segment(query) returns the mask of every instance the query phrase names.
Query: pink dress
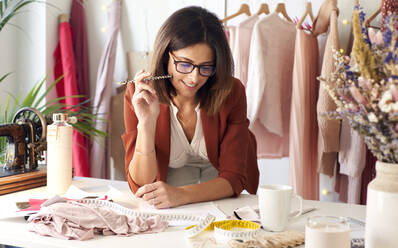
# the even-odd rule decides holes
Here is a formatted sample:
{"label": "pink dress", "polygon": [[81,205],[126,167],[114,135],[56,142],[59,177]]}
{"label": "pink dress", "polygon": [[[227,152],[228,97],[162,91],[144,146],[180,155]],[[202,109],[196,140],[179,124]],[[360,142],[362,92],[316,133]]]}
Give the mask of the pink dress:
{"label": "pink dress", "polygon": [[319,178],[317,172],[317,148],[318,130],[316,106],[318,97],[319,83],[316,78],[319,74],[318,65],[318,42],[316,37],[301,30],[297,30],[295,50],[293,76],[292,97],[290,125],[289,160],[290,171],[289,176],[289,181],[297,193],[305,199],[314,200],[319,200]]}

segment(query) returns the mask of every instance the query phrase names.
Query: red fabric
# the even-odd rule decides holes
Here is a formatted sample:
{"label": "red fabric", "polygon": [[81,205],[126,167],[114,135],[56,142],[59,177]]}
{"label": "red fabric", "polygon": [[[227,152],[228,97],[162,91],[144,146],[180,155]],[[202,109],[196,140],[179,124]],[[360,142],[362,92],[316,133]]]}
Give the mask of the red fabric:
{"label": "red fabric", "polygon": [[[233,90],[222,106],[219,113],[213,116],[208,115],[204,110],[201,110],[201,118],[208,157],[210,162],[219,171],[219,177],[226,179],[231,185],[236,196],[240,194],[244,188],[251,194],[255,194],[257,190],[259,181],[259,175],[256,152],[257,150],[255,137],[248,129],[249,122],[247,118],[245,89],[243,85],[239,80],[235,79]],[[170,148],[170,117],[169,106],[161,104],[156,130],[155,147],[159,170],[158,171],[157,180],[166,182],[169,164]],[[126,174],[126,178],[132,191],[135,193],[139,186],[133,181],[128,172],[128,167],[134,153],[137,134],[137,127],[138,121],[131,102],[131,99],[134,93],[134,84],[128,84],[125,96],[124,106],[124,114],[126,131],[122,136],[126,153],[125,160]]]}
{"label": "red fabric", "polygon": [[[54,78],[57,79],[63,74],[62,63],[60,51],[60,47],[58,44],[53,54],[55,59],[54,74]],[[65,91],[64,80],[63,78],[56,84],[55,88],[56,87],[57,96],[59,97],[61,96],[65,96]],[[65,104],[65,99],[63,99],[61,100],[58,101],[62,104]]]}
{"label": "red fabric", "polygon": [[[59,82],[60,86],[57,87],[58,97],[67,96],[78,95],[79,93],[77,88],[76,73],[74,58],[72,39],[72,33],[70,25],[67,21],[59,24],[59,43],[54,52],[54,56],[56,62],[54,70],[54,78],[58,78],[62,75],[64,75],[63,82]],[[72,163],[74,170],[74,176],[80,176],[89,177],[90,173],[86,146],[86,142],[83,135],[74,129],[72,138],[73,142],[72,153]],[[79,98],[66,98],[65,102],[67,106],[76,105],[80,103]],[[78,111],[79,107],[72,109],[72,111]]]}
{"label": "red fabric", "polygon": [[[76,76],[77,84],[79,95],[83,95],[84,97],[79,99],[81,102],[85,101],[84,106],[89,108],[89,102],[85,100],[90,99],[89,67],[88,62],[88,47],[87,43],[86,20],[84,8],[84,0],[73,0],[72,3],[69,23],[72,29],[73,51],[74,51],[75,59]],[[87,149],[88,164],[91,164],[89,153],[90,153],[89,139],[85,136],[85,144],[84,149]]]}
{"label": "red fabric", "polygon": [[[81,98],[81,102],[90,98],[89,74],[88,57],[88,48],[87,41],[86,22],[84,8],[84,0],[73,0],[71,9],[70,20],[69,22],[73,32],[72,38],[75,58],[75,62],[77,85],[79,94],[85,96]],[[84,106],[90,106],[87,102]]]}

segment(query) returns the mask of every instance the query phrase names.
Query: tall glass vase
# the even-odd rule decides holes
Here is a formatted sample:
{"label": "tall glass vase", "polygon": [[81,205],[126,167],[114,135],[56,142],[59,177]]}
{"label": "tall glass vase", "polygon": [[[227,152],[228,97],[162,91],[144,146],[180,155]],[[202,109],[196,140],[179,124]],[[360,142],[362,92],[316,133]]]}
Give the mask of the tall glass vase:
{"label": "tall glass vase", "polygon": [[372,180],[368,186],[367,196],[366,219],[366,223],[365,242],[366,248],[394,248],[398,247],[398,168],[398,164],[385,163],[377,161],[376,164],[376,176],[374,180]]}

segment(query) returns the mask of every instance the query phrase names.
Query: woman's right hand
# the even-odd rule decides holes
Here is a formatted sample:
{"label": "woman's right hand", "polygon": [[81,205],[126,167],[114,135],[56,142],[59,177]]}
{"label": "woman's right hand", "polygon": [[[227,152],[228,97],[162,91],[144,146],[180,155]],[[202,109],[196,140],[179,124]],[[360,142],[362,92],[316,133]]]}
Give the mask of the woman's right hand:
{"label": "woman's right hand", "polygon": [[155,90],[153,86],[153,81],[144,81],[143,79],[152,75],[148,72],[144,72],[144,70],[142,70],[136,74],[134,78],[135,84],[135,91],[132,99],[132,103],[135,111],[135,113],[138,119],[139,123],[146,125],[151,125],[149,124],[155,125],[159,114],[159,101]]}

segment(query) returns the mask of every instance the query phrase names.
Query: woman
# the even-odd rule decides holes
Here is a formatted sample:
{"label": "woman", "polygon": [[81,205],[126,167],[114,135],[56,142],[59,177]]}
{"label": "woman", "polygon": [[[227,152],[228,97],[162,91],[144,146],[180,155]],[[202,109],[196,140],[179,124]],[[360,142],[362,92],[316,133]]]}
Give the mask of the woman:
{"label": "woman", "polygon": [[240,81],[232,77],[233,69],[233,61],[222,25],[215,15],[200,7],[188,7],[180,10],[171,15],[159,30],[155,42],[151,70],[156,75],[172,75],[171,79],[147,82],[143,80],[153,74],[141,71],[134,78],[135,84],[129,84],[125,96],[124,114],[126,131],[122,136],[126,152],[126,176],[131,190],[157,208],[167,208],[197,202],[214,200],[240,194],[245,189],[251,193],[256,193],[259,175],[257,165],[255,138],[248,129],[248,121],[246,117],[246,100],[244,88]]}

